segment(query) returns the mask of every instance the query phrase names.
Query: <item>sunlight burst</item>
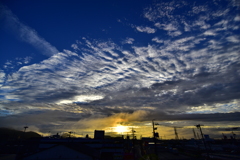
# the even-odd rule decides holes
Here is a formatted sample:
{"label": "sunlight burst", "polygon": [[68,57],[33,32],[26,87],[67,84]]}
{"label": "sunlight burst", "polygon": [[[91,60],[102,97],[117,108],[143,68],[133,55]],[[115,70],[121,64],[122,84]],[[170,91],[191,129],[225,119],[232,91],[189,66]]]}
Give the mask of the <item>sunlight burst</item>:
{"label": "sunlight burst", "polygon": [[112,127],[114,132],[121,133],[131,132],[130,131],[130,130],[128,126],[125,126],[119,125],[115,127]]}

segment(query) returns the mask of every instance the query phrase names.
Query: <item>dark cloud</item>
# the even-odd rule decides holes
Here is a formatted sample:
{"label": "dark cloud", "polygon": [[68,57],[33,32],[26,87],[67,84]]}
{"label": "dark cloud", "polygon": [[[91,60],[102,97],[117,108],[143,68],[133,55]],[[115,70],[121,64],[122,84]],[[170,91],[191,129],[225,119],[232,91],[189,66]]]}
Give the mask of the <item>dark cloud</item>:
{"label": "dark cloud", "polygon": [[70,124],[73,122],[77,122],[78,121],[85,116],[81,117],[81,114],[72,113],[64,111],[50,110],[40,110],[42,111],[36,110],[31,110],[20,114],[1,117],[0,118],[0,126],[3,127],[10,127],[22,130],[22,128],[26,125],[33,129],[36,129],[37,131],[45,133],[54,129],[55,130],[64,130],[64,128],[68,128],[68,126],[64,126]]}
{"label": "dark cloud", "polygon": [[227,69],[225,73],[199,73],[198,75],[194,75],[192,79],[188,80],[168,81],[161,83],[156,83],[151,86],[152,87],[139,89],[131,88],[122,92],[112,93],[104,99],[91,103],[93,104],[97,104],[113,106],[123,106],[125,105],[134,107],[141,106],[151,106],[167,110],[169,107],[170,109],[191,106],[199,106],[205,104],[211,105],[215,103],[227,103],[231,101],[240,97],[240,74],[236,71],[240,64],[234,64]]}
{"label": "dark cloud", "polygon": [[[2,117],[0,117],[0,127],[10,127],[14,128],[19,129],[23,128],[23,126],[27,125],[39,130],[41,132],[47,132],[50,130],[60,131],[72,129],[84,129],[88,127],[92,128],[92,125],[96,126],[98,121],[103,124],[102,125],[110,127],[112,125],[107,123],[107,121],[111,120],[111,123],[117,123],[116,119],[123,119],[123,123],[136,121],[144,122],[148,122],[154,119],[159,122],[166,122],[170,121],[181,122],[188,122],[192,121],[193,124],[211,122],[211,123],[228,122],[239,122],[240,112],[232,113],[226,113],[204,114],[178,114],[172,115],[164,113],[165,112],[155,110],[141,111],[129,113],[123,112],[115,114],[109,115],[102,115],[98,114],[98,109],[91,114],[81,113],[72,113],[64,111],[52,111],[48,110],[42,111],[34,111],[22,113],[17,115],[13,115]],[[185,124],[179,124],[183,127]]]}
{"label": "dark cloud", "polygon": [[240,116],[240,112],[232,113],[224,113],[206,114],[186,114],[170,115],[164,114],[160,112],[161,113],[151,113],[149,117],[156,118],[156,120],[165,121],[185,121],[183,120],[191,121],[208,122],[218,122],[223,121],[227,122],[236,121],[240,121],[239,114]]}

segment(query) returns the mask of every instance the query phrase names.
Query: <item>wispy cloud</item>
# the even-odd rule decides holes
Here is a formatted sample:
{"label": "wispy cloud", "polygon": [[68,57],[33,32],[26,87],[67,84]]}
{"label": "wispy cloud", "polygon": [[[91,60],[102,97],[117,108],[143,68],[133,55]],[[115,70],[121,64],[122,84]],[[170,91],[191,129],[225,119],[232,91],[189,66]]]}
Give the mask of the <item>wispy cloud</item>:
{"label": "wispy cloud", "polygon": [[198,26],[202,29],[206,29],[210,28],[210,25],[206,23],[204,19],[200,19],[200,20],[195,21],[193,25],[194,26]]}
{"label": "wispy cloud", "polygon": [[168,24],[164,24],[156,23],[155,26],[161,29],[163,29],[167,31],[176,31],[177,30],[177,26],[176,26],[173,24],[172,23]]}
{"label": "wispy cloud", "polygon": [[240,16],[239,15],[235,17],[234,20],[235,21],[240,21]]}
{"label": "wispy cloud", "polygon": [[156,37],[151,40],[154,41],[158,43],[163,43],[164,41]]}
{"label": "wispy cloud", "polygon": [[237,36],[230,36],[226,38],[228,39],[227,40],[230,42],[236,43],[240,43],[240,38]]}
{"label": "wispy cloud", "polygon": [[3,70],[0,70],[0,88],[1,88],[5,80],[5,74]]}
{"label": "wispy cloud", "polygon": [[209,36],[215,36],[217,34],[212,30],[208,30],[206,31],[202,34]]}
{"label": "wispy cloud", "polygon": [[23,41],[30,44],[41,52],[41,54],[48,56],[51,56],[59,52],[58,51],[58,50],[43,38],[39,36],[37,32],[35,30],[28,26],[22,23],[17,17],[17,16],[12,13],[6,6],[0,5],[1,15],[4,18],[7,25],[9,29],[13,30],[18,37]]}
{"label": "wispy cloud", "polygon": [[136,29],[140,32],[144,32],[150,34],[152,34],[156,32],[156,29],[150,27],[136,26]]}
{"label": "wispy cloud", "polygon": [[127,38],[123,41],[121,42],[124,44],[133,44],[134,41],[136,41],[132,38],[128,38],[130,37]]}

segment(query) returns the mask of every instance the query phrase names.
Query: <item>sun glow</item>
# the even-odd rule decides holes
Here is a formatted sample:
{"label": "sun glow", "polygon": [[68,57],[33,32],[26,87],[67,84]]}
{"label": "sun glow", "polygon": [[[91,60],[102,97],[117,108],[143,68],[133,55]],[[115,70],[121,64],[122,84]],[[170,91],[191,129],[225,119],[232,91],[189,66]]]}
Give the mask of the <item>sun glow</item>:
{"label": "sun glow", "polygon": [[115,127],[112,127],[114,132],[121,133],[131,132],[130,131],[130,130],[128,126],[125,126],[119,125]]}

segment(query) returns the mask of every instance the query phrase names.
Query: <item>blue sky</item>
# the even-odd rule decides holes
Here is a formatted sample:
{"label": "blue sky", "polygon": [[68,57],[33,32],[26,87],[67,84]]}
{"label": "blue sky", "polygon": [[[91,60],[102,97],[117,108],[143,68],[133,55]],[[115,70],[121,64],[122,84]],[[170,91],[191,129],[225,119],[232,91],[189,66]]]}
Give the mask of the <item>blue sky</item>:
{"label": "blue sky", "polygon": [[1,88],[0,92],[1,126],[17,128],[28,124],[32,129],[41,133],[54,132],[61,132],[69,130],[76,130],[76,132],[87,132],[94,129],[105,129],[119,125],[134,126],[147,136],[147,130],[142,129],[150,126],[145,124],[154,118],[161,123],[162,127],[170,127],[180,125],[186,129],[199,123],[204,123],[210,128],[229,128],[238,126],[239,120],[240,74],[239,70],[240,46],[240,27],[239,0],[189,1],[151,1],[147,0],[117,1],[67,1],[63,0],[39,1],[32,1],[2,0],[1,5],[0,24],[0,82]]}

